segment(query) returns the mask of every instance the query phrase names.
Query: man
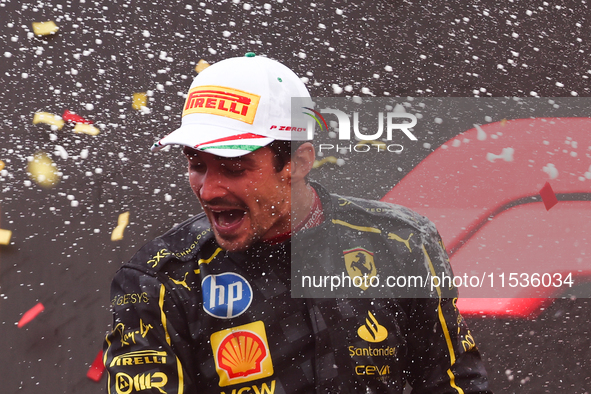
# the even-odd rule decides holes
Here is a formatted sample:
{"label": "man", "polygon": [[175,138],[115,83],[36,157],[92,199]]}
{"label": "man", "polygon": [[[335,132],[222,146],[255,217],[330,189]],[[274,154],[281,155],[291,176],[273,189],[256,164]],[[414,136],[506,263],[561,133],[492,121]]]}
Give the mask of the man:
{"label": "man", "polygon": [[153,150],[172,144],[182,145],[188,161],[190,184],[205,211],[145,245],[116,275],[112,287],[114,328],[105,341],[105,364],[109,372],[109,392],[120,394],[140,392],[163,393],[401,393],[407,381],[416,393],[488,393],[486,375],[473,339],[455,305],[455,289],[448,298],[439,289],[428,296],[411,298],[372,298],[384,294],[373,288],[354,289],[352,298],[291,298],[292,272],[341,274],[371,273],[379,262],[383,272],[414,274],[452,273],[444,250],[433,224],[411,211],[394,205],[333,195],[307,179],[316,155],[305,127],[292,124],[291,97],[310,97],[301,80],[283,64],[248,53],[247,57],[226,59],[201,72],[192,84],[184,107],[182,126],[155,144]]}

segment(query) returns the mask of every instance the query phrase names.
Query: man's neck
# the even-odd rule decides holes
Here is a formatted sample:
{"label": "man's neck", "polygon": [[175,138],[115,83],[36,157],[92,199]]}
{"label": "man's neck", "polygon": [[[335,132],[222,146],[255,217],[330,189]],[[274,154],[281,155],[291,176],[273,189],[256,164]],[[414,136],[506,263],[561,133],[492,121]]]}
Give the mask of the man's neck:
{"label": "man's neck", "polygon": [[[323,210],[321,201],[315,190],[310,186],[308,186],[311,193],[311,198],[312,200],[309,207],[307,215],[301,219],[297,225],[293,226],[291,231],[287,231],[263,242],[270,244],[277,244],[288,240],[292,234],[304,229],[307,229],[315,227],[321,224],[324,220]],[[296,223],[293,219],[292,215],[292,223]]]}
{"label": "man's neck", "polygon": [[291,222],[291,229],[294,229],[301,225],[309,216],[312,210],[315,201],[316,193],[312,187],[308,184],[305,184],[304,187],[297,191],[292,191],[292,199]]}
{"label": "man's neck", "polygon": [[307,229],[315,227],[319,225],[323,222],[325,218],[323,212],[323,207],[320,198],[315,190],[311,188],[313,196],[313,200],[311,209],[307,216],[303,219],[301,223],[296,226],[293,230],[294,233],[304,229]]}

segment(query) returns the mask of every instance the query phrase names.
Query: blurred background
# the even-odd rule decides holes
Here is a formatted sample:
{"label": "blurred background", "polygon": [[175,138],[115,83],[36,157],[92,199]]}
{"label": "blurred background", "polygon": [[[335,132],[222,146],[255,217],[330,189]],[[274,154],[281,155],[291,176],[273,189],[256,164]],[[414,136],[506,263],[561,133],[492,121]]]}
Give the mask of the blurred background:
{"label": "blurred background", "polygon": [[[537,97],[575,99],[590,96],[590,13],[587,2],[494,1],[335,1],[329,2],[251,1],[93,1],[89,0],[35,1],[0,0],[0,136],[0,161],[0,229],[13,231],[8,245],[0,245],[0,365],[3,393],[106,393],[104,377],[97,383],[86,376],[111,325],[109,289],[113,273],[145,242],[201,210],[187,183],[184,161],[178,151],[153,154],[148,149],[154,141],[179,126],[184,97],[200,60],[212,63],[250,51],[279,60],[304,78],[312,96],[361,97]],[[487,364],[493,391],[501,393],[591,393],[591,307],[587,298],[572,296],[543,302],[525,316],[470,315],[469,323]],[[451,121],[453,110],[444,115],[424,114],[429,127],[417,128],[418,143],[406,142],[404,153],[382,157],[374,166],[363,166],[343,153],[341,166],[327,164],[312,175],[332,190],[344,194],[381,199],[435,149],[477,125],[529,116],[527,111],[518,114],[482,113],[467,122]],[[74,124],[32,124],[36,113],[45,112],[63,117],[66,110],[92,122],[95,129],[74,132]],[[579,100],[565,113],[551,103],[542,115],[589,117],[587,102]],[[590,166],[591,133],[579,138],[578,164]],[[60,30],[44,37],[33,33],[33,22],[53,21]],[[46,309],[23,328],[16,327],[23,314],[40,302]],[[110,240],[121,214],[129,211],[129,221],[120,240]],[[580,189],[590,191],[591,181],[581,174]],[[590,234],[582,229],[582,242],[589,242]],[[379,181],[373,181],[377,166],[381,169]],[[561,139],[551,148],[561,152]],[[591,265],[588,254],[582,264]],[[591,217],[588,209],[580,214]]]}

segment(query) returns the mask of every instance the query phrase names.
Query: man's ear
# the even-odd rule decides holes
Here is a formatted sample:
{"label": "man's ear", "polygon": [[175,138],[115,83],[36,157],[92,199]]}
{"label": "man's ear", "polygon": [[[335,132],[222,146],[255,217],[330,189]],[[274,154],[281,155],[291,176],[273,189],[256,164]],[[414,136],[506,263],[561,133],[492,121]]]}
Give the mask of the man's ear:
{"label": "man's ear", "polygon": [[292,153],[291,158],[291,174],[292,182],[296,182],[305,178],[309,173],[313,167],[313,164],[315,160],[315,150],[313,145],[309,142],[305,142],[297,148],[295,152]]}

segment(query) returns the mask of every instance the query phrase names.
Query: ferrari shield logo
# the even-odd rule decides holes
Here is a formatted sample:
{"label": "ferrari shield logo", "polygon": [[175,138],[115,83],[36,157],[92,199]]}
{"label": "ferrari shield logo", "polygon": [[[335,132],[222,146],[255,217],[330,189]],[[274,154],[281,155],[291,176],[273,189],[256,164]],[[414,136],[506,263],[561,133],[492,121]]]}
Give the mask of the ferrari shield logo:
{"label": "ferrari shield logo", "polygon": [[[360,283],[362,284],[358,287],[365,291],[369,286],[371,279],[376,276],[377,272],[374,261],[373,253],[361,247],[351,249],[343,251],[346,268],[351,279],[356,286]],[[359,277],[359,280],[354,278]]]}

